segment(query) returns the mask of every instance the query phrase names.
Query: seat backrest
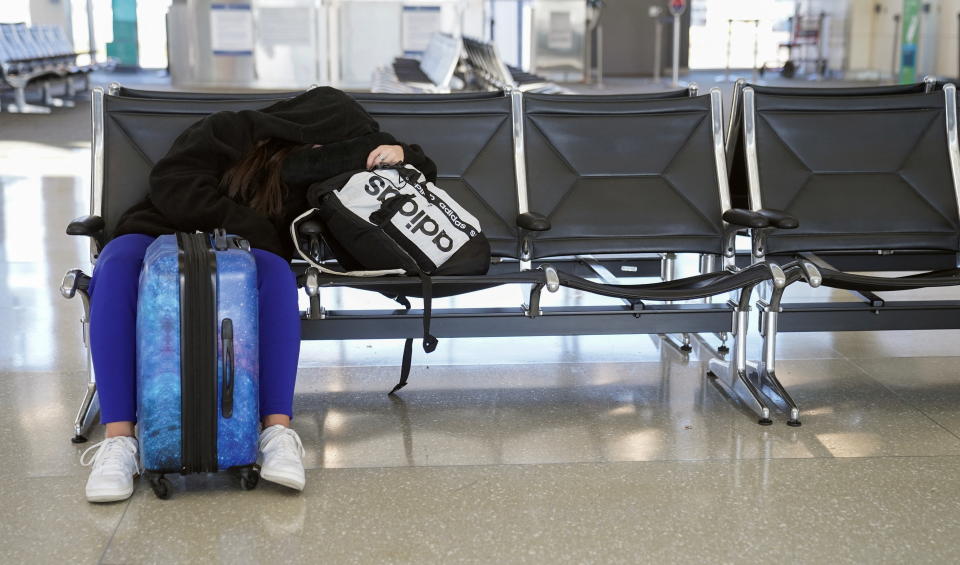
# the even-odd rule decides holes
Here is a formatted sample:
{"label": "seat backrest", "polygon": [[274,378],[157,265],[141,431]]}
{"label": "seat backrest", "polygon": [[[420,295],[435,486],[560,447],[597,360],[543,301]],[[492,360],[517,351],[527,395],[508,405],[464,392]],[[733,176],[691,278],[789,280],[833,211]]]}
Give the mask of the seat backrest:
{"label": "seat backrest", "polygon": [[[178,100],[206,100],[210,101],[223,100],[272,100],[277,101],[297,96],[304,91],[297,91],[271,92],[267,91],[232,93],[169,91],[145,90],[129,88],[124,86],[119,86],[111,93],[117,96],[132,98],[163,99]],[[346,92],[357,101],[393,101],[416,100],[423,101],[436,100],[440,101],[447,100],[461,99],[465,100],[499,98],[505,94],[501,91],[479,91],[475,92],[461,92],[446,94],[420,93],[383,93],[361,92]],[[676,91],[684,94],[686,90]]]}
{"label": "seat backrest", "polygon": [[738,82],[733,97],[733,105],[730,114],[730,125],[726,148],[732,206],[736,208],[750,208],[748,181],[746,170],[746,157],[743,140],[743,103],[741,92],[746,88],[750,88],[757,94],[800,97],[807,96],[818,98],[829,97],[859,97],[905,95],[918,94],[942,89],[943,83],[932,81],[915,83],[871,86],[841,87],[795,87],[765,86],[749,84],[742,81]]}
{"label": "seat backrest", "polygon": [[912,94],[923,93],[935,87],[936,83],[927,84],[922,82],[919,83],[869,86],[843,87],[786,87],[755,85],[749,84],[745,86],[751,88],[758,94],[828,97],[837,96],[847,97],[852,96],[879,96],[903,94]]}
{"label": "seat backrest", "polygon": [[[269,99],[248,100],[238,99],[220,100],[204,99],[190,100],[143,98],[103,95],[102,143],[103,173],[101,195],[93,194],[93,211],[102,216],[105,222],[105,236],[110,239],[120,217],[128,208],[142,200],[149,192],[149,174],[154,164],[166,154],[175,139],[189,126],[208,115],[223,110],[235,111],[264,108],[278,101]],[[94,119],[96,131],[97,98],[101,94],[96,90],[93,101],[95,115]],[[91,189],[96,193],[96,181]]]}
{"label": "seat backrest", "polygon": [[48,33],[44,26],[31,26],[28,30],[29,36],[41,57],[56,57],[64,55],[58,51],[55,45],[50,42]]}
{"label": "seat backrest", "polygon": [[504,91],[468,91],[443,94],[435,93],[387,93],[365,92],[349,92],[348,94],[356,100],[362,103],[369,101],[396,102],[399,101],[436,101],[469,100],[502,98],[504,95]]}
{"label": "seat backrest", "polygon": [[267,91],[234,93],[167,91],[145,90],[129,88],[124,86],[119,86],[111,93],[117,96],[132,98],[165,99],[178,100],[263,100],[267,99],[276,101],[297,96],[304,91],[297,91],[269,92]]}
{"label": "seat backrest", "polygon": [[66,35],[62,27],[58,25],[46,25],[45,28],[45,32],[51,44],[54,45],[59,55],[75,55],[75,50],[73,44]]}
{"label": "seat backrest", "polygon": [[8,60],[28,59],[37,55],[28,52],[27,46],[23,43],[19,30],[25,26],[22,23],[0,24],[0,35],[2,35],[4,46],[4,51]]}
{"label": "seat backrest", "polygon": [[24,49],[27,57],[32,58],[41,58],[46,56],[41,45],[39,45],[35,37],[31,28],[24,25],[16,25],[13,29]]}
{"label": "seat backrest", "polygon": [[[490,240],[495,255],[515,257],[517,201],[514,176],[510,100],[503,96],[491,98],[484,93],[483,97],[467,98],[454,95],[447,99],[435,95],[426,100],[416,100],[403,96],[359,101],[387,131],[403,142],[420,144],[439,167],[439,185],[476,216]],[[120,216],[131,206],[142,200],[149,193],[149,173],[154,164],[166,154],[175,139],[190,125],[216,111],[264,108],[278,101],[270,99],[202,99],[189,100],[138,98],[105,95],[103,107],[103,176],[101,198],[94,194],[94,213],[98,213],[106,220],[105,235],[110,238]]]}
{"label": "seat backrest", "polygon": [[534,234],[532,254],[534,258],[592,253],[691,252],[721,254],[724,227],[721,217],[726,206],[726,176],[722,148],[719,90],[703,96],[675,98],[608,96],[525,95],[524,129],[529,210],[549,217],[552,229]]}
{"label": "seat backrest", "polygon": [[947,131],[947,104],[956,105],[955,91],[951,85],[945,91],[904,95],[821,97],[768,95],[744,89],[744,132],[751,207],[781,209],[799,218],[799,229],[771,232],[767,244],[767,253],[786,253],[802,251],[919,249],[957,251],[960,234],[957,185],[952,170]]}
{"label": "seat backrest", "polygon": [[462,43],[459,39],[447,34],[437,32],[431,35],[427,48],[423,55],[420,66],[423,71],[437,87],[448,88],[461,55],[462,49]]}
{"label": "seat backrest", "polygon": [[469,37],[463,37],[463,43],[467,57],[466,61],[488,81],[498,88],[516,87],[516,83],[499,54],[498,50],[493,43]]}
{"label": "seat backrest", "polygon": [[518,207],[514,164],[510,97],[505,96],[465,98],[457,95],[431,95],[425,98],[418,95],[400,96],[390,99],[362,99],[358,100],[380,124],[381,129],[390,133],[403,142],[419,144],[438,166],[438,185],[476,217],[490,242],[493,256],[517,257],[517,229],[515,225]]}

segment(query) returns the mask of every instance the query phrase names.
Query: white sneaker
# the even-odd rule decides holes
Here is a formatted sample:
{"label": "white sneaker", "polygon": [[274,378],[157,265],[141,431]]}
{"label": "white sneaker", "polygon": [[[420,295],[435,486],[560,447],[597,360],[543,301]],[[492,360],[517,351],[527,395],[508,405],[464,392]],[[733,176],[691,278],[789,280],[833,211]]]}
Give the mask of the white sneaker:
{"label": "white sneaker", "polygon": [[[84,451],[80,461],[83,466],[93,466],[85,488],[87,500],[91,502],[107,502],[124,500],[130,497],[134,489],[134,478],[140,474],[137,439],[133,437],[120,436],[105,439]],[[84,461],[90,452],[98,449],[92,461]]]}
{"label": "white sneaker", "polygon": [[260,467],[260,478],[297,490],[303,490],[305,483],[305,472],[302,461],[304,450],[299,436],[293,429],[280,425],[274,425],[263,430],[260,435],[259,444],[260,453],[258,460]]}

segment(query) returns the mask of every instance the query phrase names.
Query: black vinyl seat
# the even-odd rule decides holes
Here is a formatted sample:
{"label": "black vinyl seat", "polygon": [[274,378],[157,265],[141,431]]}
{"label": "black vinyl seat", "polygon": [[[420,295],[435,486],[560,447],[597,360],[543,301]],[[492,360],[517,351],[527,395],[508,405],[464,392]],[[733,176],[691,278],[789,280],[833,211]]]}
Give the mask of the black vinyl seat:
{"label": "black vinyl seat", "polygon": [[904,84],[846,87],[790,87],[757,85],[741,80],[736,83],[730,112],[730,120],[726,144],[727,161],[730,178],[730,187],[733,203],[736,207],[749,208],[749,195],[743,135],[743,114],[742,93],[745,88],[751,88],[756,95],[807,97],[819,98],[824,97],[855,97],[888,96],[919,94],[939,89],[942,85],[932,80],[916,83]]}
{"label": "black vinyl seat", "polygon": [[[149,173],[154,164],[165,155],[178,135],[193,123],[216,111],[237,111],[264,108],[299,93],[277,93],[266,98],[266,93],[236,93],[219,98],[207,93],[135,91],[121,87],[116,95],[103,95],[103,178],[100,215],[104,222],[101,241],[110,239],[121,214],[149,193]],[[448,169],[441,166],[440,177],[451,180],[442,187],[457,193],[458,185],[468,192],[469,180],[462,180],[468,169],[488,167],[491,161],[511,161],[510,101],[503,96],[491,97],[486,93],[479,93],[474,99],[455,95],[428,95],[430,100],[421,102],[418,95],[392,94],[357,100],[380,121],[382,127],[404,141],[426,143],[425,150]],[[491,206],[477,201],[477,194],[458,196],[474,205],[479,219],[492,227],[494,238],[499,224],[501,237],[510,241],[497,247],[508,257],[515,252],[515,228],[502,227],[503,221],[493,219],[498,214],[514,225],[516,214],[515,193],[512,189],[513,170],[498,165],[500,175],[494,178],[495,184],[482,190],[496,200],[495,212],[489,213]],[[423,126],[438,117],[452,120],[459,108],[441,104],[444,96],[451,96],[451,102],[463,102],[469,109],[457,126],[470,129],[465,133],[454,128],[448,129],[448,138],[442,139],[439,132]],[[449,155],[450,135],[465,135],[454,148],[474,150],[473,160],[463,161],[467,153]],[[498,198],[493,194],[498,186],[504,188]],[[474,135],[473,145],[465,138]],[[488,124],[486,128],[480,127],[480,120]]]}
{"label": "black vinyl seat", "polygon": [[133,98],[122,96],[103,96],[103,103],[103,180],[99,214],[104,222],[102,242],[110,239],[121,215],[149,194],[149,174],[154,164],[164,156],[180,133],[199,120],[214,112],[227,110],[234,111],[264,108],[276,102],[276,99],[251,99],[239,98],[221,99],[201,98],[190,100],[159,98]]}
{"label": "black vinyl seat", "polygon": [[[956,269],[960,250],[960,150],[957,145],[956,90],[951,84],[938,91],[901,94],[826,96],[792,96],[765,93],[749,87],[743,91],[745,156],[751,206],[777,207],[800,224],[793,230],[756,230],[753,240],[753,256],[782,261],[800,260],[815,285],[854,291],[868,299],[864,302],[820,303],[782,303],[782,290],[774,291],[768,303],[761,303],[767,364],[757,370],[771,372],[777,331],[826,331],[960,328],[960,301],[888,301],[871,293],[960,285],[960,269]],[[935,261],[915,275],[892,277],[866,275],[831,266],[819,253],[823,252],[878,252],[913,250],[937,252],[953,258],[953,266],[942,270]]]}
{"label": "black vinyl seat", "polygon": [[[757,95],[801,97],[817,99],[824,98],[847,98],[907,96],[940,91],[947,82],[928,77],[922,82],[905,84],[841,87],[791,87],[753,85],[741,80],[735,86],[726,143],[727,164],[730,177],[731,204],[737,208],[751,208],[748,183],[746,154],[744,146],[742,91],[748,87]],[[872,271],[912,271],[932,268],[945,269],[954,265],[955,259],[952,254],[933,250],[899,249],[856,251],[845,251],[822,249],[819,255],[841,270]],[[749,257],[745,254],[738,258],[738,264],[749,263]]]}
{"label": "black vinyl seat", "polygon": [[402,82],[408,83],[431,84],[432,82],[430,78],[422,69],[420,65],[420,60],[412,58],[396,57],[393,62],[393,69],[398,79]]}
{"label": "black vinyl seat", "polygon": [[514,170],[510,97],[502,95],[492,97],[480,92],[481,96],[441,95],[389,95],[392,97],[358,98],[358,102],[380,123],[381,128],[407,143],[419,144],[438,166],[438,186],[475,215],[490,242],[494,257],[516,258],[518,230],[516,220],[518,213]]}
{"label": "black vinyl seat", "polygon": [[551,229],[531,234],[532,258],[585,254],[682,252],[721,255],[725,252],[723,213],[727,210],[726,195],[717,178],[717,166],[710,166],[714,149],[710,95],[665,98],[609,96],[526,95],[524,112],[529,209],[550,219]]}
{"label": "black vinyl seat", "polygon": [[957,201],[948,154],[943,93],[818,99],[806,97],[768,95],[755,92],[756,108],[756,141],[760,179],[754,195],[762,206],[780,209],[798,218],[800,226],[788,232],[771,232],[766,241],[766,254],[796,253],[801,251],[927,249],[957,252],[958,239]]}

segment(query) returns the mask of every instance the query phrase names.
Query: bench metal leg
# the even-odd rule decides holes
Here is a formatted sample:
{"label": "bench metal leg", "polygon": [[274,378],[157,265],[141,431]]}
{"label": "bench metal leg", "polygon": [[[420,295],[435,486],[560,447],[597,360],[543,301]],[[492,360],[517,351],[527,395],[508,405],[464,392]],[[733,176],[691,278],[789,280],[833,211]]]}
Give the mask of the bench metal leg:
{"label": "bench metal leg", "polygon": [[786,390],[776,375],[776,344],[778,311],[764,311],[761,332],[764,338],[763,345],[762,359],[751,372],[750,377],[761,391],[774,403],[784,407],[788,413],[787,425],[797,427],[801,425],[799,418],[799,408],[796,403]]}
{"label": "bench metal leg", "polygon": [[718,358],[710,359],[708,376],[714,378],[743,401],[747,407],[754,411],[758,416],[758,424],[763,425],[772,425],[768,401],[748,374],[749,368],[746,359],[746,341],[750,309],[738,307],[734,314],[734,335],[732,359],[728,360]]}
{"label": "bench metal leg", "polygon": [[684,353],[689,354],[692,350],[691,334],[684,333],[677,336],[666,334],[658,334],[665,344],[672,348]]}
{"label": "bench metal leg", "polygon": [[85,293],[83,293],[84,302],[83,335],[83,341],[87,351],[87,371],[88,376],[84,395],[74,421],[74,436],[71,440],[74,444],[87,442],[86,435],[96,417],[100,413],[99,396],[97,392],[96,379],[89,346],[89,329],[88,325],[89,313],[89,301]]}
{"label": "bench metal leg", "polygon": [[[676,265],[677,257],[675,253],[665,253],[661,255],[661,280],[666,281],[671,281],[676,279]],[[688,353],[692,351],[692,343],[690,334],[683,333],[675,337],[671,335],[663,334],[659,334],[662,339],[669,345],[683,352]],[[667,304],[672,303],[672,301],[665,301]]]}
{"label": "bench metal leg", "polygon": [[97,393],[96,383],[91,369],[90,379],[87,383],[82,401],[74,422],[74,437],[70,440],[76,444],[83,443],[87,441],[86,435],[96,417],[99,413],[99,397]]}
{"label": "bench metal leg", "polygon": [[[710,273],[724,270],[721,256],[714,254],[701,254],[700,259],[699,270],[700,274]],[[716,349],[716,352],[723,355],[727,354],[730,350],[726,343],[729,337],[727,332],[717,332],[713,334],[720,342]],[[714,297],[705,297],[700,301],[704,303],[711,303]],[[706,343],[701,336],[697,336],[701,343]]]}
{"label": "bench metal leg", "polygon": [[720,343],[717,349],[719,353],[725,354],[729,353],[730,349],[727,345],[727,342],[729,338],[729,334],[726,332],[717,332],[715,335],[720,342]]}
{"label": "bench metal leg", "polygon": [[42,86],[44,104],[51,107],[75,107],[74,101],[60,98],[56,98],[51,94],[50,82],[44,82]]}
{"label": "bench metal leg", "polygon": [[26,102],[25,86],[14,86],[14,97],[15,101],[7,106],[7,111],[11,113],[49,114],[51,112],[51,108],[43,106],[33,105]]}
{"label": "bench metal leg", "polygon": [[67,298],[71,298],[75,295],[79,295],[82,300],[83,314],[81,319],[82,331],[82,341],[86,350],[87,380],[84,394],[74,421],[74,437],[70,439],[74,444],[87,442],[87,433],[100,410],[99,397],[97,393],[96,379],[91,355],[89,333],[90,298],[85,287],[78,289],[76,284],[81,273],[78,269],[67,273],[61,287],[61,293]]}

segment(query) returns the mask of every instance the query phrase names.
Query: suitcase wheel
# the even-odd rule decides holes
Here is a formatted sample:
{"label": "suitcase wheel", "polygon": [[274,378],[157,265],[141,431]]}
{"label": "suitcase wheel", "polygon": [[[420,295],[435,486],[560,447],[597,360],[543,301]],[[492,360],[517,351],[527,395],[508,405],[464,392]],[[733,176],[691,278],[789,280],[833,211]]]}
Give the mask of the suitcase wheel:
{"label": "suitcase wheel", "polygon": [[239,468],[238,470],[240,485],[243,490],[252,490],[259,484],[259,472],[254,466]]}
{"label": "suitcase wheel", "polygon": [[163,476],[150,476],[149,481],[152,489],[157,498],[165,500],[170,498],[172,494],[172,486],[169,480]]}

